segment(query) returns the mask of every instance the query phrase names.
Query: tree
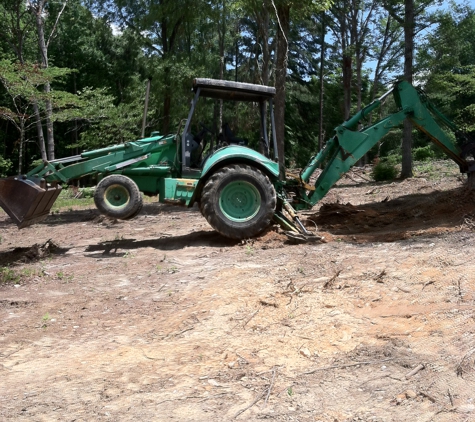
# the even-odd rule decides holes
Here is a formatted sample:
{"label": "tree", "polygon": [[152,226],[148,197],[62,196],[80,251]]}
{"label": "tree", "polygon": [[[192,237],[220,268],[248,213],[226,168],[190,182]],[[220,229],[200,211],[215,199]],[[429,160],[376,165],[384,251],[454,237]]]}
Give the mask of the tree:
{"label": "tree", "polygon": [[[413,82],[413,65],[415,37],[418,32],[430,25],[426,12],[427,7],[434,3],[434,0],[405,0],[402,2],[398,0],[386,0],[384,4],[393,19],[394,19],[404,28],[404,78],[411,83]],[[413,173],[412,168],[412,123],[407,118],[404,122],[402,148],[402,165],[401,178],[405,178],[412,177]]]}
{"label": "tree", "polygon": [[[7,0],[2,7],[2,13],[7,24],[1,26],[1,34],[5,36],[17,59],[21,64],[25,63],[25,46],[29,40],[27,36],[29,29],[33,24],[32,16],[27,4],[20,0]],[[36,124],[38,135],[38,141],[41,154],[43,160],[47,159],[46,150],[39,108],[37,104],[32,103],[36,118]]]}
{"label": "tree", "polygon": [[400,59],[403,55],[403,41],[401,40],[402,30],[400,26],[395,21],[385,9],[379,9],[375,21],[376,23],[373,28],[371,39],[369,56],[376,62],[373,81],[372,100],[374,100],[382,85],[386,82],[385,77],[388,73],[393,74],[399,66]]}
{"label": "tree", "polygon": [[139,3],[131,0],[120,1],[116,0],[98,0],[95,4],[115,22],[134,31],[137,36],[141,38],[146,53],[151,56],[158,56],[160,60],[160,68],[161,72],[160,83],[162,90],[163,105],[162,110],[162,131],[167,134],[170,130],[172,97],[174,91],[173,80],[173,73],[178,70],[177,58],[179,54],[179,46],[183,46],[182,41],[186,33],[186,23],[194,20],[199,16],[195,12],[202,9],[206,9],[206,2],[194,0],[163,0],[155,1],[147,0]]}
{"label": "tree", "polygon": [[[54,35],[58,22],[67,4],[67,0],[64,2],[62,7],[56,18],[55,22],[47,39],[45,37],[45,29],[44,20],[47,13],[48,0],[28,0],[28,6],[32,14],[35,16],[37,33],[40,62],[42,68],[48,68],[49,64],[48,59],[48,48],[51,40]],[[53,114],[53,108],[50,100],[47,95],[45,100],[46,110],[47,144],[47,156],[49,160],[54,160],[55,156],[54,149]],[[45,93],[51,93],[51,84],[47,81],[44,86]],[[35,105],[35,111],[38,117],[38,107]]]}
{"label": "tree", "polygon": [[303,16],[313,13],[318,13],[328,8],[329,2],[323,1],[317,5],[311,0],[302,1],[298,3],[288,0],[271,0],[272,4],[274,8],[278,26],[277,35],[275,69],[275,88],[276,86],[275,107],[276,133],[278,146],[279,162],[281,169],[281,177],[283,177],[283,169],[285,165],[285,153],[284,149],[285,129],[285,110],[286,90],[285,85],[287,73],[289,45],[288,38],[290,30],[291,14],[291,10]]}
{"label": "tree", "polygon": [[[22,63],[18,62],[14,63],[8,60],[2,60],[0,63],[0,81],[8,93],[11,99],[11,107],[0,107],[0,118],[7,120],[18,130],[20,137],[18,141],[19,159],[18,174],[23,173],[23,154],[24,146],[27,141],[25,134],[30,125],[36,124],[37,118],[35,107],[40,109],[40,104],[50,103],[53,109],[54,103],[59,110],[72,107],[77,107],[78,103],[75,97],[64,92],[58,91],[53,94],[39,89],[47,83],[64,76],[71,72],[71,70],[52,67],[44,69],[34,64],[26,62]],[[42,145],[38,145],[40,149]]]}

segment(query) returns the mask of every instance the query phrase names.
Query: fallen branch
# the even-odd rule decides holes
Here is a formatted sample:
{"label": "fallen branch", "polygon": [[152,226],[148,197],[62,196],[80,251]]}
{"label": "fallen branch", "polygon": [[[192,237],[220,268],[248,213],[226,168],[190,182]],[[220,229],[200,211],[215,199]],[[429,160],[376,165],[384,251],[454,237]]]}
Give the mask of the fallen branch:
{"label": "fallen branch", "polygon": [[384,269],[375,279],[376,282],[379,283],[383,283],[382,278],[386,275],[386,271]]}
{"label": "fallen branch", "polygon": [[260,309],[257,309],[248,319],[243,325],[243,328],[249,323],[254,316],[258,313]]}
{"label": "fallen branch", "polygon": [[273,369],[273,376],[267,393],[264,404],[266,405],[270,396],[274,383],[276,375],[277,369],[275,366]]}
{"label": "fallen branch", "polygon": [[417,373],[425,368],[424,364],[420,364],[411,371],[407,374],[405,376],[406,379],[408,379],[413,376],[417,374]]}
{"label": "fallen branch", "polygon": [[247,364],[249,364],[249,361],[245,358],[239,354],[237,352],[236,354],[237,356]]}
{"label": "fallen branch", "polygon": [[259,301],[261,305],[275,307],[273,308],[278,308],[278,304],[274,302],[267,302],[266,300],[260,299]]}
{"label": "fallen branch", "polygon": [[371,361],[359,362],[351,364],[337,365],[329,366],[327,367],[317,368],[313,370],[302,373],[301,375],[306,375],[313,374],[313,373],[326,370],[343,368],[352,367],[360,365],[364,365],[377,364],[389,361],[395,359],[393,358],[389,358],[385,359],[376,361]]}
{"label": "fallen branch", "polygon": [[338,270],[336,274],[330,279],[326,282],[324,283],[323,288],[325,289],[329,287],[336,279],[340,274],[342,271],[343,270]]}
{"label": "fallen branch", "polygon": [[261,394],[256,397],[256,398],[250,405],[236,413],[236,415],[232,418],[235,419],[243,413],[252,407],[265,396],[263,391]]}
{"label": "fallen branch", "polygon": [[177,337],[182,334],[186,332],[194,329],[196,327],[192,326],[191,326],[177,333],[171,333],[164,337],[163,339],[167,339],[173,337]]}
{"label": "fallen branch", "polygon": [[422,289],[423,291],[425,287],[429,285],[433,284],[436,282],[433,280],[431,280],[427,282],[423,285]]}
{"label": "fallen branch", "polygon": [[450,403],[452,407],[454,406],[453,399],[450,389],[449,387],[448,391],[448,395],[450,402]]}
{"label": "fallen branch", "polygon": [[155,404],[161,404],[167,402],[174,401],[178,401],[192,399],[202,399],[196,403],[200,403],[207,400],[219,397],[225,395],[232,394],[228,392],[224,392],[218,394],[206,397],[200,396],[190,396],[180,397],[168,399],[163,400]]}
{"label": "fallen branch", "polygon": [[428,399],[433,403],[437,402],[436,401],[436,399],[428,394],[424,392],[423,393],[422,391],[418,393],[420,394]]}

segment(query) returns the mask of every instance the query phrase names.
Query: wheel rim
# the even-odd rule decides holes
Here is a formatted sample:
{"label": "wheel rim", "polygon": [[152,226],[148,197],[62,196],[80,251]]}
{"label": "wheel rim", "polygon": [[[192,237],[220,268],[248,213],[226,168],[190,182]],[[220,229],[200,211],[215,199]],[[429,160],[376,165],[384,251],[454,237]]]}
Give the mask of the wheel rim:
{"label": "wheel rim", "polygon": [[220,208],[225,217],[232,221],[239,222],[244,222],[250,220],[258,213],[261,206],[261,196],[257,188],[253,184],[243,181],[236,181],[230,183],[223,188],[220,197]]}
{"label": "wheel rim", "polygon": [[110,186],[105,190],[104,195],[104,200],[110,208],[117,210],[122,209],[126,207],[130,200],[130,196],[128,191],[123,185],[115,184]]}

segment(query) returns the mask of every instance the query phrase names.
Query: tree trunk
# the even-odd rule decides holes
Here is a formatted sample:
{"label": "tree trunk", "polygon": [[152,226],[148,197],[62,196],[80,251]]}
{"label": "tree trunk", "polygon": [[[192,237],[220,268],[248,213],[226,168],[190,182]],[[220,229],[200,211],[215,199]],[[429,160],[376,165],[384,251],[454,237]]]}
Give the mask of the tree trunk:
{"label": "tree trunk", "polygon": [[[224,79],[225,61],[225,46],[226,24],[226,2],[223,0],[222,3],[222,12],[220,17],[221,21],[218,27],[219,52],[220,60],[219,77],[222,81]],[[221,98],[219,101],[219,112],[218,131],[220,131],[222,127],[223,123],[223,101]]]}
{"label": "tree trunk", "polygon": [[[44,0],[39,0],[34,10],[36,19],[38,38],[38,42],[41,59],[41,68],[48,68],[48,53],[44,33],[44,24],[43,17],[46,1]],[[54,151],[53,117],[52,104],[49,99],[45,101],[47,136],[47,155],[49,160],[54,160],[55,156]],[[52,91],[49,83],[46,83],[43,90],[48,94]]]}
{"label": "tree trunk", "polygon": [[47,160],[47,156],[46,152],[45,141],[44,137],[42,124],[41,119],[41,117],[38,104],[36,102],[33,104],[34,114],[35,116],[37,129],[38,143],[40,150],[42,160],[45,161]]}
{"label": "tree trunk", "polygon": [[24,148],[25,134],[25,123],[23,118],[21,118],[19,123],[20,129],[20,137],[19,154],[18,173],[20,176],[23,172],[23,159],[24,151],[23,153]]}
{"label": "tree trunk", "polygon": [[[404,73],[405,79],[412,84],[413,65],[414,35],[414,0],[405,0],[405,11],[404,28],[405,50]],[[406,119],[404,123],[402,147],[402,165],[401,178],[405,179],[413,176],[412,161],[412,122]]]}
{"label": "tree trunk", "polygon": [[467,179],[466,186],[468,190],[475,191],[475,172],[470,172],[468,173],[467,174]]}
{"label": "tree trunk", "polygon": [[324,134],[323,129],[323,122],[324,118],[323,114],[324,106],[324,74],[323,70],[325,61],[325,14],[323,11],[321,14],[321,41],[320,62],[319,77],[320,95],[319,99],[320,103],[319,116],[319,152],[323,147],[323,138]]}
{"label": "tree trunk", "polygon": [[[260,70],[257,75],[258,83],[267,86],[269,85],[270,75],[270,71],[269,67],[270,61],[269,34],[269,29],[270,17],[267,5],[263,2],[255,13],[255,19],[258,26],[258,42],[262,49],[262,62]],[[270,153],[270,144],[266,145],[264,141],[264,129],[261,125],[260,130],[259,152],[268,157]],[[268,115],[268,105],[266,101],[262,107],[264,108],[259,111],[266,116]],[[259,55],[257,55],[257,63],[259,60]]]}
{"label": "tree trunk", "polygon": [[278,25],[278,30],[276,54],[276,71],[275,85],[276,89],[274,113],[275,113],[276,134],[278,147],[280,174],[281,178],[285,176],[285,150],[284,146],[285,132],[285,99],[286,93],[285,86],[287,70],[288,56],[288,35],[290,27],[290,5],[281,4],[277,7]]}
{"label": "tree trunk", "polygon": [[165,85],[166,83],[165,90],[164,99],[163,122],[163,127],[162,125],[163,134],[169,134],[170,125],[170,121],[171,99],[171,95],[169,81],[169,76],[165,75]]}
{"label": "tree trunk", "polygon": [[[53,128],[53,122],[52,117],[53,113],[52,104],[48,99],[45,103],[46,111],[46,117],[47,139],[47,155],[49,160],[55,160],[55,148]],[[50,92],[50,85],[49,83],[45,85],[45,92]]]}

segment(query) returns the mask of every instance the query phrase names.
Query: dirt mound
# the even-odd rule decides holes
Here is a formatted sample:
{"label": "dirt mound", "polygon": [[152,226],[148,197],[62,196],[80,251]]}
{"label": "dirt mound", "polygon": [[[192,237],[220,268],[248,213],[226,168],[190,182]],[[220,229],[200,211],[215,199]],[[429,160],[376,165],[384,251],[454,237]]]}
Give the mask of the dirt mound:
{"label": "dirt mound", "polygon": [[258,237],[254,239],[256,246],[262,249],[269,249],[280,248],[284,247],[284,243],[287,239],[285,235],[275,230],[275,228],[271,228],[263,233]]}
{"label": "dirt mound", "polygon": [[433,235],[459,230],[462,226],[471,229],[475,226],[475,192],[462,188],[442,192],[437,191],[421,194],[420,193],[407,195],[392,200],[387,197],[379,202],[358,205],[334,203],[322,205],[318,213],[308,216],[308,219],[316,223],[320,230],[326,231],[343,239],[361,242],[388,242],[426,234]]}
{"label": "dirt mound", "polygon": [[26,263],[40,260],[52,255],[65,252],[65,249],[59,247],[59,245],[50,239],[42,244],[35,244],[30,247],[18,247],[10,251],[0,254],[0,266],[9,265],[13,263]]}

